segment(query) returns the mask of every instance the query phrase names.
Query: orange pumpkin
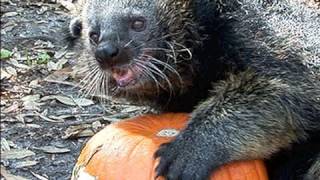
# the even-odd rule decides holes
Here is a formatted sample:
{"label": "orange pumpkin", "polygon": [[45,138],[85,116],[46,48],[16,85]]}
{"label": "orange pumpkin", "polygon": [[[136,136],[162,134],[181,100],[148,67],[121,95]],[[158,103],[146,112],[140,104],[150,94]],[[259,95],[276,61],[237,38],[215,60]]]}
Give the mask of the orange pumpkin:
{"label": "orange pumpkin", "polygon": [[[171,114],[153,115],[147,115],[134,118],[109,125],[89,140],[83,149],[79,157],[73,172],[72,180],[92,180],[96,179],[101,180],[153,180],[155,176],[155,168],[159,160],[154,160],[153,155],[159,146],[161,144],[169,141],[185,126],[188,116],[187,114],[177,113],[169,113]],[[254,160],[252,161],[234,162],[221,167],[211,174],[211,179],[218,180],[267,180],[267,174],[262,160]],[[160,177],[159,179],[164,179]]]}

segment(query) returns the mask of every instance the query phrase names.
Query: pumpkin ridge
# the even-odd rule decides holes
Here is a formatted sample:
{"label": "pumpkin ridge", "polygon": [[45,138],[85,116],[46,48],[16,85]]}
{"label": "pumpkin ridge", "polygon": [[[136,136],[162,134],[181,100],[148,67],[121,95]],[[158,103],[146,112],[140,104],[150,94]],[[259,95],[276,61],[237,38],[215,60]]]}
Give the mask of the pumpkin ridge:
{"label": "pumpkin ridge", "polygon": [[255,161],[254,166],[255,164],[255,169],[257,169],[257,173],[259,177],[259,179],[263,180],[267,180],[268,179],[268,175],[266,171],[266,168],[261,161]]}
{"label": "pumpkin ridge", "polygon": [[[230,168],[229,168],[225,170],[227,173],[228,179],[232,180],[230,179],[232,179],[231,173],[232,175],[231,170]],[[228,165],[227,164],[227,166],[228,166]],[[220,168],[221,168],[221,167],[220,166]]]}

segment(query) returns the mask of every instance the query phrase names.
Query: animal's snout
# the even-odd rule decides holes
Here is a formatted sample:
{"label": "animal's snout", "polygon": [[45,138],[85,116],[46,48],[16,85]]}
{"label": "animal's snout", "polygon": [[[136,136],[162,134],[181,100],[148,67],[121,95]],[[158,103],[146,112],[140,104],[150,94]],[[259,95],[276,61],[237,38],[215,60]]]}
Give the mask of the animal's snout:
{"label": "animal's snout", "polygon": [[107,42],[108,43],[103,43],[99,45],[98,46],[96,50],[95,55],[96,58],[99,63],[108,63],[106,64],[112,63],[112,61],[116,59],[119,54],[120,51],[118,46]]}

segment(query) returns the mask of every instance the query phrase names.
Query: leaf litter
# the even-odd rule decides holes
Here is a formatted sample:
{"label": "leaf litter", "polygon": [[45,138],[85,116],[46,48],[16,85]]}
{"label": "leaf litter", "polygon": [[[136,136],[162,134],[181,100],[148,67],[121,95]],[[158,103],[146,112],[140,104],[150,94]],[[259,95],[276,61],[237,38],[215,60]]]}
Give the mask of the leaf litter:
{"label": "leaf litter", "polygon": [[1,135],[1,177],[5,179],[45,179],[57,180],[70,179],[73,166],[84,142],[107,124],[150,111],[149,109],[131,105],[125,102],[115,102],[107,99],[102,103],[98,101],[99,97],[82,97],[79,93],[79,81],[82,77],[78,74],[77,59],[77,52],[66,50],[65,46],[61,41],[61,28],[68,25],[68,12],[74,8],[73,0],[30,0],[26,1],[12,0],[1,0],[1,40],[0,77],[1,81],[0,85]]}

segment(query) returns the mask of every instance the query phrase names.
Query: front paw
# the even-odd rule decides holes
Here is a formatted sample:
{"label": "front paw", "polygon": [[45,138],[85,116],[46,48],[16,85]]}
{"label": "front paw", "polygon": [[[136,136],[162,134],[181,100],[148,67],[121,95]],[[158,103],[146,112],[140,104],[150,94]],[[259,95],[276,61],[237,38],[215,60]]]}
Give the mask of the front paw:
{"label": "front paw", "polygon": [[162,176],[169,180],[176,180],[180,179],[185,180],[204,180],[208,178],[212,170],[215,166],[213,161],[211,157],[209,157],[210,150],[205,144],[200,142],[201,141],[196,142],[196,139],[183,137],[184,136],[179,135],[173,142],[164,144],[161,146],[155,154],[155,158],[160,158],[160,161],[156,169],[157,176]]}

